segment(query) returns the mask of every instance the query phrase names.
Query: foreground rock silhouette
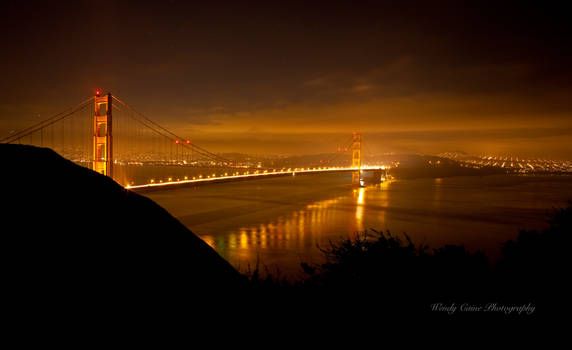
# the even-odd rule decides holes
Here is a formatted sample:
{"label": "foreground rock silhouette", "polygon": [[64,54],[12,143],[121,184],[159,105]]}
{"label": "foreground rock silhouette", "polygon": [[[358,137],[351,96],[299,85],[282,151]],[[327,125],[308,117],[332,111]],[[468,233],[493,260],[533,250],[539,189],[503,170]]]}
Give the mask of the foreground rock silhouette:
{"label": "foreground rock silhouette", "polygon": [[6,269],[4,293],[18,314],[30,312],[41,315],[43,310],[60,313],[70,311],[85,315],[98,310],[129,310],[130,316],[137,312],[148,312],[153,308],[182,308],[186,302],[200,306],[196,298],[243,288],[245,279],[212,249],[162,208],[150,200],[127,190],[108,178],[64,159],[50,149],[19,145],[0,144],[0,156],[4,164],[1,174],[4,208],[2,212],[2,248]]}

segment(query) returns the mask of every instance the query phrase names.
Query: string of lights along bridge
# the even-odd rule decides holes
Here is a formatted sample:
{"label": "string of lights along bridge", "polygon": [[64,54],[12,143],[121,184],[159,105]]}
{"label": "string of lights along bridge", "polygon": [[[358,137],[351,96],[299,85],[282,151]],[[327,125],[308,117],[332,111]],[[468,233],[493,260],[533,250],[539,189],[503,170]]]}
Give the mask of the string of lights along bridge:
{"label": "string of lights along bridge", "polygon": [[[343,147],[339,147],[330,158],[313,167],[268,168],[261,165],[262,162],[238,162],[227,159],[195,144],[190,138],[182,137],[160,125],[125,102],[110,93],[102,95],[98,90],[95,96],[35,124],[11,134],[0,141],[4,143],[24,144],[50,148],[64,157],[78,164],[110,177],[123,186],[134,190],[173,186],[187,184],[263,178],[267,177],[330,172],[351,172],[353,186],[363,186],[363,171],[373,171],[373,179],[383,180],[386,176],[384,167],[370,167],[362,165],[361,135],[354,132]],[[334,166],[336,158],[348,151],[351,155],[351,162]]]}

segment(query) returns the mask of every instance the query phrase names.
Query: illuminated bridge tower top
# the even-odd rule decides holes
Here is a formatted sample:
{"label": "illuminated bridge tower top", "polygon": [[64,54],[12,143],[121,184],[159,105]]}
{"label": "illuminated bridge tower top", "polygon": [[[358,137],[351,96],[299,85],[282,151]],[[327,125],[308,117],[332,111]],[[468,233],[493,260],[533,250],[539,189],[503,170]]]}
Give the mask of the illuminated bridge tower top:
{"label": "illuminated bridge tower top", "polygon": [[109,177],[113,177],[113,154],[112,131],[112,98],[111,93],[101,96],[98,90],[95,97],[94,122],[93,147],[93,170]]}
{"label": "illuminated bridge tower top", "polygon": [[357,169],[352,172],[352,185],[357,186],[362,186],[361,169],[361,134],[355,132],[353,133],[352,154],[352,168]]}

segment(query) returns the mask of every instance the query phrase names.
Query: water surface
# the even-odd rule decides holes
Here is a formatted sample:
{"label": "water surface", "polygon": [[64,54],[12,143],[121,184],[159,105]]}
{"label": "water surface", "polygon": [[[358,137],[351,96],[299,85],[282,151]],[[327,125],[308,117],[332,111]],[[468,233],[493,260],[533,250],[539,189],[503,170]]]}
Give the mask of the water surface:
{"label": "water surface", "polygon": [[481,249],[494,260],[500,255],[500,243],[516,237],[519,228],[535,228],[542,227],[551,208],[565,205],[566,200],[572,198],[572,176],[514,176],[456,177],[437,179],[398,180],[357,189],[351,188],[351,174],[319,174],[206,185],[199,187],[153,192],[146,195],[161,205],[210,245],[222,256],[243,272],[258,261],[274,272],[278,268],[283,274],[293,277],[301,274],[299,262],[320,262],[323,256],[316,246],[326,247],[330,240],[336,241],[366,229],[389,230],[395,234],[406,232],[415,243],[437,247],[447,244],[462,244],[471,250]]}

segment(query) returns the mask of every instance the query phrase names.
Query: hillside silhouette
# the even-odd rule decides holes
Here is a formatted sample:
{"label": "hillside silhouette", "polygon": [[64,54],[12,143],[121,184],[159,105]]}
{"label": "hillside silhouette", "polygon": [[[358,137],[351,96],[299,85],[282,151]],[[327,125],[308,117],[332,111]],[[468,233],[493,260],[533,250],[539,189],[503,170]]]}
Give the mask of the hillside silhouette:
{"label": "hillside silhouette", "polygon": [[245,279],[209,246],[153,201],[125,189],[109,178],[68,161],[49,149],[18,145],[0,144],[0,155],[6,166],[2,168],[1,177],[4,206],[2,213],[2,247],[6,269],[4,294],[21,315],[31,310],[36,314],[67,313],[90,314],[107,312],[114,315],[120,310],[126,310],[133,318],[139,312],[150,313],[155,308],[178,309],[194,304],[198,306],[197,298],[225,290],[241,289]]}

